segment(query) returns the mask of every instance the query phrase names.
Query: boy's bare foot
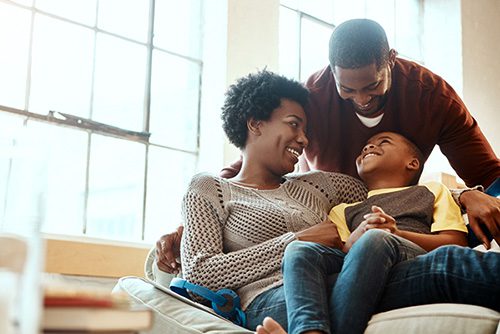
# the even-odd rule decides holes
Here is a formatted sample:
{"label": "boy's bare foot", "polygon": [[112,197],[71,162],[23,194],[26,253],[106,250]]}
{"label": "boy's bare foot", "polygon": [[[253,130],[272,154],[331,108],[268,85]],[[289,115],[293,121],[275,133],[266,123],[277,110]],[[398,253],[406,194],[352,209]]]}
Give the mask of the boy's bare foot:
{"label": "boy's bare foot", "polygon": [[267,316],[264,320],[262,325],[257,326],[256,333],[257,334],[287,334],[287,333],[280,325],[280,324],[271,318]]}

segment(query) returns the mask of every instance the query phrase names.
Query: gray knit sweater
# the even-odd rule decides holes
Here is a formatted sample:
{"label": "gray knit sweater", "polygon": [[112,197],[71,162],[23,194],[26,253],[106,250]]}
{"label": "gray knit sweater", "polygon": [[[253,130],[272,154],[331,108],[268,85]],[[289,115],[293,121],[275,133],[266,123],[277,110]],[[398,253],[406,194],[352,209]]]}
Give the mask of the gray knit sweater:
{"label": "gray knit sweater", "polygon": [[215,290],[226,288],[234,289],[240,296],[244,310],[255,297],[265,291],[282,283],[281,264],[284,251],[288,243],[295,239],[294,233],[324,221],[332,207],[342,202],[349,203],[365,199],[367,192],[365,187],[359,180],[342,174],[315,171],[304,174],[289,175],[285,177],[286,181],[277,189],[269,190],[258,190],[237,185],[225,179],[204,174],[198,174],[193,178],[183,201],[183,221],[184,229],[181,251],[184,278],[191,282]]}

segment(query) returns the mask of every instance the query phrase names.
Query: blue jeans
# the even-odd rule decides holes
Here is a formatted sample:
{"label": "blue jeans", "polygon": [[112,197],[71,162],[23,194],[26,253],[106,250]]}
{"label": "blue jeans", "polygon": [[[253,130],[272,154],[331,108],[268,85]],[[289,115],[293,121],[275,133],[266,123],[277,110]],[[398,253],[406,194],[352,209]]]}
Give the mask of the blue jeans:
{"label": "blue jeans", "polygon": [[[321,301],[328,297],[327,316],[314,321],[321,324],[326,332],[351,333],[362,333],[373,313],[409,306],[441,302],[474,304],[491,308],[500,311],[500,253],[481,253],[465,247],[453,246],[444,246],[430,252],[394,265],[388,276],[386,272],[389,264],[403,258],[412,256],[412,247],[405,249],[394,249],[379,253],[387,247],[364,248],[378,240],[390,245],[393,241],[382,233],[372,233],[376,235],[365,239],[360,238],[347,255],[335,250],[312,243],[294,242],[289,245],[285,254],[284,262],[290,257],[299,259],[307,254],[314,253],[324,254],[325,249],[329,254],[330,260],[334,265],[344,257],[340,276],[327,274],[327,291],[322,298],[317,291],[325,291],[314,287],[307,289],[311,280],[308,272],[304,273],[295,280],[296,289],[288,293],[283,286],[262,293],[247,307],[248,328],[254,330],[262,321],[265,316],[271,316],[292,333],[295,329],[288,327],[286,306],[291,310],[298,306],[293,306],[285,305],[285,294],[292,300],[301,293]],[[315,271],[320,264],[306,261],[298,261],[295,265],[300,267],[298,275],[305,271]],[[312,286],[325,286],[321,279],[312,278]],[[289,286],[289,280],[293,276],[284,272],[285,285]],[[313,329],[306,325],[296,331]],[[380,277],[387,277],[384,283],[380,281]],[[323,305],[317,312],[325,312]],[[327,273],[333,270],[327,267]],[[304,314],[309,317],[311,312]],[[369,266],[363,267],[363,262]],[[309,248],[312,252],[304,251]],[[414,252],[419,252],[417,247]]]}
{"label": "blue jeans", "polygon": [[[301,333],[307,330],[320,330],[326,333],[362,333],[371,316],[375,311],[382,294],[391,269],[396,263],[413,258],[425,252],[421,247],[405,239],[396,236],[382,230],[370,230],[365,233],[354,245],[346,255],[341,251],[312,243],[302,242],[291,243],[286,249],[283,263],[284,285],[288,313],[289,333]],[[336,282],[332,285],[330,276],[339,272]]]}
{"label": "blue jeans", "polygon": [[[373,230],[365,233],[355,244],[347,255],[340,250],[326,247],[316,243],[297,241],[290,243],[286,249],[282,265],[284,284],[282,289],[277,288],[261,295],[247,308],[247,315],[250,329],[254,329],[254,323],[258,324],[266,316],[272,317],[291,333],[300,333],[307,330],[320,330],[328,333],[332,332],[331,325],[337,323],[344,324],[344,319],[337,319],[336,312],[333,307],[351,298],[360,301],[355,307],[363,307],[367,310],[363,312],[369,315],[365,322],[365,327],[377,304],[374,300],[371,308],[365,308],[365,295],[369,295],[372,290],[382,290],[393,260],[398,262],[421,254],[425,251],[415,244],[381,230]],[[365,283],[356,278],[357,284],[352,284],[352,273],[360,273],[360,277],[370,278]],[[264,308],[268,308],[269,313],[256,315]],[[335,292],[337,286],[342,290],[346,289],[346,294]],[[380,265],[384,260],[388,262],[385,269],[381,269]],[[349,312],[339,312],[342,316],[353,317]],[[287,319],[282,319],[285,308],[287,312]],[[281,305],[273,308],[268,307],[274,303]],[[284,309],[283,300],[287,303]]]}

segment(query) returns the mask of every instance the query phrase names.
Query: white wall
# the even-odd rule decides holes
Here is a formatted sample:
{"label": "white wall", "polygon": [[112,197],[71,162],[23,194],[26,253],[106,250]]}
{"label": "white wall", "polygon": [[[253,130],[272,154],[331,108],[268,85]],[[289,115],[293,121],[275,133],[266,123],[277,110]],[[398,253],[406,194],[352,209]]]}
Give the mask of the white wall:
{"label": "white wall", "polygon": [[[249,73],[262,69],[267,66],[269,70],[278,71],[279,23],[279,0],[228,0],[227,71],[226,77],[228,86],[233,83],[236,79]],[[232,145],[227,142],[224,148],[224,164],[227,165],[239,157],[239,151]]]}
{"label": "white wall", "polygon": [[499,100],[500,88],[500,0],[462,0],[462,39],[463,61],[463,97],[470,111],[477,121],[498,156],[500,155],[500,104]]}

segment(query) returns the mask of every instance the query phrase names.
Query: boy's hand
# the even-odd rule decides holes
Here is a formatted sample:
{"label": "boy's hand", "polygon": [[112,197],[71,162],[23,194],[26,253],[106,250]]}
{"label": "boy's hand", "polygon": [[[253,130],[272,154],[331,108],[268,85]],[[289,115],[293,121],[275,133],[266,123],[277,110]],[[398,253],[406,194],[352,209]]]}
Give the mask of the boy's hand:
{"label": "boy's hand", "polygon": [[366,231],[370,229],[377,228],[385,230],[390,233],[399,234],[399,230],[396,225],[395,219],[391,216],[385,213],[380,207],[376,206],[372,206],[372,213],[364,215],[363,217],[365,220],[361,222],[355,230],[351,233],[342,250],[347,253],[352,246]]}
{"label": "boy's hand", "polygon": [[386,231],[399,236],[399,230],[397,227],[395,219],[391,216],[385,213],[382,208],[377,206],[373,205],[371,209],[372,209],[372,213],[367,214],[363,216],[364,220],[363,223],[366,222],[366,226],[365,229],[367,230],[375,228],[382,229],[386,230]]}

